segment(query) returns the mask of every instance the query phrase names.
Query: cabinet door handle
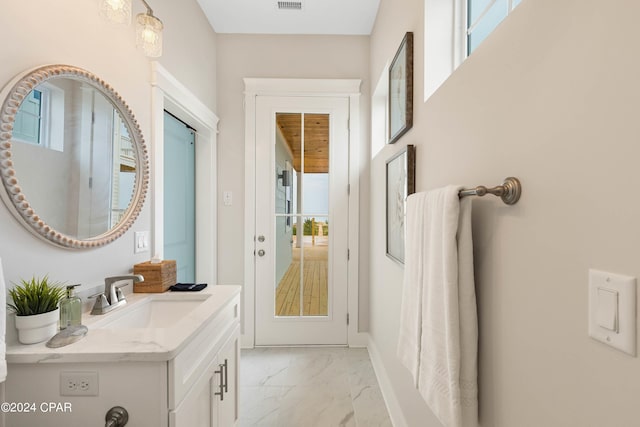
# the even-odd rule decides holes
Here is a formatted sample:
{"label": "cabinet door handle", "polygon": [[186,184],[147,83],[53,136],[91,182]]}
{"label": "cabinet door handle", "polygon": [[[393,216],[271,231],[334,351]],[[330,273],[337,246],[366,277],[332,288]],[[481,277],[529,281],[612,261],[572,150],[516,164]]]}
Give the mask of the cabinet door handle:
{"label": "cabinet door handle", "polygon": [[224,365],[224,392],[227,393],[228,393],[228,361],[226,358],[223,367]]}
{"label": "cabinet door handle", "polygon": [[216,396],[220,396],[220,400],[223,401],[224,399],[224,391],[225,393],[224,386],[224,376],[223,378],[224,372],[222,368],[223,366],[221,363],[219,366],[220,370],[218,370],[214,371],[215,374],[219,374],[220,376],[220,380],[218,385],[219,391],[220,392],[214,392],[215,397]]}

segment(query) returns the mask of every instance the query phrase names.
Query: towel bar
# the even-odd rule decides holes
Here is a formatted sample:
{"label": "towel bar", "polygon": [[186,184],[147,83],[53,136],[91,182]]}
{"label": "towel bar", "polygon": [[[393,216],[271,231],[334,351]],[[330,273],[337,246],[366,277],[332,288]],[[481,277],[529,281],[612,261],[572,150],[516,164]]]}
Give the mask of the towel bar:
{"label": "towel bar", "polygon": [[514,177],[506,177],[503,184],[492,188],[488,188],[484,186],[478,186],[472,189],[462,189],[458,194],[460,198],[468,196],[483,196],[487,194],[490,194],[501,197],[502,201],[506,204],[511,205],[515,204],[519,200],[521,193],[521,185],[519,180]]}

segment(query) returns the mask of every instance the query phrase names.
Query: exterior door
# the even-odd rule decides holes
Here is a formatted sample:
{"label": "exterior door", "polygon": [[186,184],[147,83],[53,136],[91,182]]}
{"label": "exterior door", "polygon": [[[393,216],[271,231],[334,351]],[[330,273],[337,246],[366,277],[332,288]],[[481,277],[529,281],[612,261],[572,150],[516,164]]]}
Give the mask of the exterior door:
{"label": "exterior door", "polygon": [[179,283],[195,283],[195,134],[186,124],[165,112],[164,117],[164,259],[176,260],[177,268],[177,279]]}
{"label": "exterior door", "polygon": [[347,345],[348,206],[349,98],[311,97],[280,97],[258,96],[256,100],[256,214],[255,248],[256,316],[256,345]]}

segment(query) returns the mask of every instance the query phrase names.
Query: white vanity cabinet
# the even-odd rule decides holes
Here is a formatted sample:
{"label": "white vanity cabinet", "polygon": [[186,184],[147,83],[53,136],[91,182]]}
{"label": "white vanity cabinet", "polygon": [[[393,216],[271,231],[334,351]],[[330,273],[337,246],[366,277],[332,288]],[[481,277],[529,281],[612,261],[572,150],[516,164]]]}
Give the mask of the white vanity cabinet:
{"label": "white vanity cabinet", "polygon": [[[0,415],[0,427],[61,427],[66,426],[101,427],[105,424],[104,415],[111,406],[123,406],[129,413],[129,425],[137,427],[234,427],[238,425],[238,381],[240,318],[240,288],[236,286],[217,286],[210,290],[209,307],[198,307],[174,328],[164,330],[132,331],[128,335],[112,329],[90,329],[86,338],[72,345],[58,349],[47,349],[42,343],[31,346],[14,345],[8,349],[8,376],[5,385],[5,401],[24,402],[67,402],[73,411],[52,414],[39,409],[34,413],[7,413],[4,426]],[[64,393],[65,375],[70,373],[95,374],[95,392],[86,395],[70,396]]]}
{"label": "white vanity cabinet", "polygon": [[[174,401],[178,401],[177,405],[173,406],[170,397],[169,427],[232,427],[237,424],[238,416],[238,382],[239,342],[239,326],[236,326],[220,347],[214,346],[215,350],[208,355],[201,358],[206,368],[185,372],[187,377],[180,377],[180,366],[182,361],[177,358],[169,363],[169,378],[170,396],[174,394]],[[171,387],[171,383],[177,384],[180,378],[184,378],[188,384],[193,381],[183,398],[180,393],[181,387]],[[203,354],[194,353],[196,360]],[[180,355],[191,359],[187,353]]]}
{"label": "white vanity cabinet", "polygon": [[219,352],[211,361],[207,367],[199,376],[180,404],[173,410],[169,410],[169,427],[190,427],[194,426],[211,427],[232,427],[237,425],[238,417],[238,372],[237,368],[239,359],[239,327],[234,332],[224,344]]}
{"label": "white vanity cabinet", "polygon": [[217,361],[216,359],[189,392],[181,404],[176,409],[169,412],[169,427],[190,426],[219,426],[218,419],[218,407],[216,399],[215,392],[218,388],[218,377],[213,371]]}

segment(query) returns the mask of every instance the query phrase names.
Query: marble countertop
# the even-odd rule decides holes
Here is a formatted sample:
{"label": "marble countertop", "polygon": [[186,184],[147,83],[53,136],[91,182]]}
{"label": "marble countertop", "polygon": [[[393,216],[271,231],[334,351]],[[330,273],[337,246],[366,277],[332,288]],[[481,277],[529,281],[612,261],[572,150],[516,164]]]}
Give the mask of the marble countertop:
{"label": "marble countertop", "polygon": [[[17,343],[7,344],[6,359],[8,363],[65,363],[88,362],[139,361],[167,361],[173,359],[184,346],[240,292],[241,286],[220,285],[210,286],[197,293],[187,292],[168,292],[160,294],[127,294],[127,304],[103,315],[92,315],[87,312],[83,313],[83,323],[89,330],[86,336],[80,340],[67,346],[55,349],[46,347],[45,342],[29,345],[25,345]],[[161,328],[128,328],[100,329],[100,325],[108,321],[109,316],[119,316],[122,310],[129,310],[152,299],[190,299],[196,294],[211,295],[192,311],[183,316],[180,320],[170,326]]]}

